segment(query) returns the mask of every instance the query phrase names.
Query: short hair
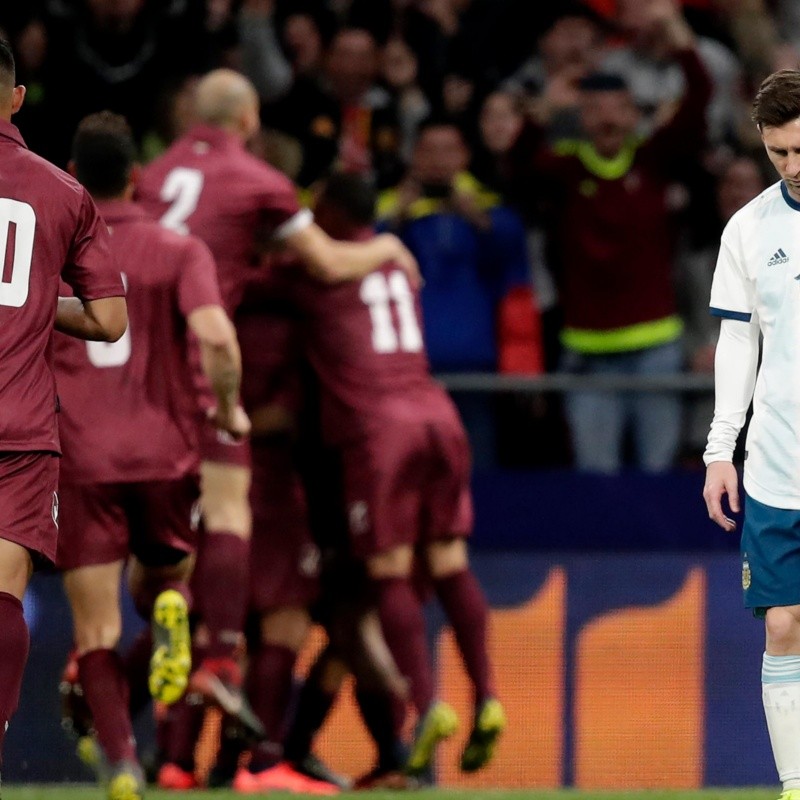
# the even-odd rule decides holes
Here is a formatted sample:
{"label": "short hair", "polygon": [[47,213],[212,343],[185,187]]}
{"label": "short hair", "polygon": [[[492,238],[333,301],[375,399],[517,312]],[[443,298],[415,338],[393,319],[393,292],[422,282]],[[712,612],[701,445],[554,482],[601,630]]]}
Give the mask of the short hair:
{"label": "short hair", "polygon": [[458,132],[462,139],[466,143],[466,136],[462,128],[462,124],[454,117],[442,112],[433,112],[422,120],[417,127],[417,138],[419,138],[428,130],[442,127],[451,128]]}
{"label": "short hair", "polygon": [[363,175],[353,173],[335,172],[330,175],[324,183],[318,202],[329,204],[353,222],[360,225],[369,225],[374,221],[377,192],[372,182]]}
{"label": "short hair", "polygon": [[103,111],[86,116],[80,123],[73,140],[72,155],[77,178],[90,193],[99,198],[112,198],[121,194],[128,184],[131,169],[136,159],[136,147],[130,126],[124,117],[109,111]]}
{"label": "short hair", "polygon": [[786,69],[775,72],[767,77],[761,84],[757,92],[752,106],[751,117],[760,129],[766,126],[779,127],[800,117],[800,70],[792,70]]}
{"label": "short hair", "polygon": [[11,46],[5,39],[0,38],[0,82],[13,86],[16,80],[15,60]]}
{"label": "short hair", "polygon": [[581,78],[578,85],[582,91],[587,92],[627,91],[629,88],[624,78],[620,75],[615,73],[593,72]]}

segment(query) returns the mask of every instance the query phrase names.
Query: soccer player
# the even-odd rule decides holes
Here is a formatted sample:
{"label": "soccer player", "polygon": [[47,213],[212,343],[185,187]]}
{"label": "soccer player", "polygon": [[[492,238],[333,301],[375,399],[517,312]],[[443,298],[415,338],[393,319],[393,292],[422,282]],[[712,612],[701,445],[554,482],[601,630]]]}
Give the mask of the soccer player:
{"label": "soccer player", "polygon": [[[504,710],[496,698],[487,650],[487,603],[469,566],[466,543],[472,524],[469,442],[457,413],[445,390],[431,379],[420,322],[419,293],[398,265],[388,261],[377,271],[360,280],[334,286],[309,281],[301,301],[307,316],[308,355],[321,383],[323,430],[328,442],[341,448],[349,530],[355,554],[364,560],[377,595],[378,610],[386,641],[400,670],[410,683],[410,697],[418,715],[418,729],[407,764],[407,772],[419,775],[428,769],[438,742],[456,732],[457,718],[451,706],[436,700],[431,660],[427,649],[422,604],[412,578],[416,549],[420,552],[434,589],[452,626],[474,690],[475,712],[473,729],[461,760],[462,770],[473,771],[487,763],[505,723]],[[374,192],[357,176],[337,175],[329,180],[315,209],[320,225],[331,234],[347,240],[368,241],[372,234]]]}
{"label": "soccer player", "polygon": [[[0,581],[0,755],[9,720],[17,707],[29,645],[29,634],[23,616],[22,599],[36,561],[55,561],[58,529],[58,478],[60,449],[56,417],[58,402],[49,349],[53,328],[83,339],[114,342],[123,335],[127,322],[124,289],[108,247],[108,234],[87,191],[69,176],[28,151],[11,119],[24,103],[25,87],[15,85],[15,62],[9,45],[0,39],[0,252],[3,258],[3,276],[0,285],[0,325],[4,331],[0,345]],[[75,297],[58,298],[60,277],[73,288]]]}
{"label": "soccer player", "polygon": [[[732,462],[735,444],[752,399],[753,413],[747,436],[744,476],[745,510],[741,541],[742,579],[745,606],[766,621],[766,647],[762,664],[762,698],[777,771],[784,788],[780,800],[800,800],[800,536],[800,398],[798,344],[800,340],[800,289],[797,262],[800,254],[800,70],[782,70],[766,78],[757,92],[752,113],[767,153],[781,179],[733,215],[723,233],[711,294],[711,313],[722,318],[715,360],[715,410],[704,458],[707,468],[704,496],[710,518],[728,532],[736,528],[721,504],[724,494],[733,513],[741,509],[737,472]],[[759,336],[764,336],[759,370]]]}
{"label": "soccer player", "polygon": [[238,403],[240,356],[234,328],[222,308],[213,257],[202,241],[166,230],[131,201],[138,170],[132,133],[124,118],[106,111],[84,118],[75,135],[71,170],[94,199],[111,233],[111,246],[126,283],[130,323],[127,333],[114,345],[83,343],[61,335],[55,339],[55,366],[62,406],[61,423],[64,457],[60,486],[63,517],[56,564],[64,571],[64,585],[72,608],[79,678],[109,770],[108,796],[114,800],[141,798],[145,784],[137,756],[128,705],[128,687],[120,656],[115,650],[121,634],[119,584],[127,558],[130,592],[142,617],[152,620],[153,648],[148,685],[153,697],[167,704],[177,701],[186,689],[191,661],[188,609],[190,598],[187,584],[195,547],[194,507],[199,493],[196,403],[187,357],[189,330],[199,343],[202,365],[215,394],[213,423],[235,437],[247,435],[250,423]]}
{"label": "soccer player", "polygon": [[[259,129],[259,98],[250,81],[231,70],[215,70],[204,77],[197,86],[195,110],[199,123],[145,170],[138,191],[141,201],[169,228],[201,237],[214,253],[225,308],[232,317],[242,298],[245,281],[258,253],[259,244],[267,238],[294,253],[308,270],[325,281],[344,280],[368,273],[387,260],[394,259],[411,275],[412,284],[418,277],[415,259],[395,236],[386,234],[363,243],[335,242],[314,223],[312,212],[299,206],[296,189],[288,178],[247,152],[246,144]],[[229,709],[228,699],[242,683],[234,656],[247,605],[247,562],[251,530],[249,456],[245,445],[234,446],[207,434],[201,440],[203,463],[201,467],[205,560],[209,567],[203,574],[204,593],[218,601],[208,605],[203,621],[210,633],[206,659],[192,679],[193,686]]]}

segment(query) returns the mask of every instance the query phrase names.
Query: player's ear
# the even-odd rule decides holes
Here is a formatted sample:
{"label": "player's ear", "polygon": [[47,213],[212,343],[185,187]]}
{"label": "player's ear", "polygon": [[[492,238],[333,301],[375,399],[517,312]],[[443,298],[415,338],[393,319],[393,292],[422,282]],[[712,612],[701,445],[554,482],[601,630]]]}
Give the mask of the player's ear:
{"label": "player's ear", "polygon": [[13,88],[12,93],[12,98],[11,111],[12,115],[17,113],[22,106],[26,95],[26,87],[23,85],[18,85]]}
{"label": "player's ear", "polygon": [[67,171],[72,177],[77,179],[77,170],[75,162],[73,159],[70,159],[67,165]]}

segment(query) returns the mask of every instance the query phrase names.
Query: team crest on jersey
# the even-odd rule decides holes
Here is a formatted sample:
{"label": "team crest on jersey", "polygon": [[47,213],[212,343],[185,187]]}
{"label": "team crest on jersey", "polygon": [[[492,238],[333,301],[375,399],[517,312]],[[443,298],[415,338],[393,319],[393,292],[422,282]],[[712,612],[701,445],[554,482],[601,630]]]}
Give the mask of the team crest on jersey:
{"label": "team crest on jersey", "polygon": [[360,535],[366,533],[369,527],[369,513],[368,504],[364,501],[357,501],[350,504],[349,509],[349,524],[350,530],[353,535]]}
{"label": "team crest on jersey", "polygon": [[742,587],[744,591],[750,588],[751,582],[751,571],[749,563],[745,555],[742,566]]}
{"label": "team crest on jersey", "polygon": [[59,507],[59,500],[57,492],[53,491],[53,495],[51,509],[51,514],[54,524],[58,529]]}

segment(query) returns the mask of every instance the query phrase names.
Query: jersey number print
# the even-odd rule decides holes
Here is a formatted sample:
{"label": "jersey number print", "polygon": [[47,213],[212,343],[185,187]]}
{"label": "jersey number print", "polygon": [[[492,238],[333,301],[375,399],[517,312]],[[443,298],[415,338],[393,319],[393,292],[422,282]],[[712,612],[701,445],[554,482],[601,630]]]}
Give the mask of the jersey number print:
{"label": "jersey number print", "polygon": [[[423,339],[419,323],[417,319],[414,296],[404,272],[397,270],[387,275],[380,272],[371,273],[361,283],[360,298],[368,307],[372,323],[372,342],[374,350],[379,353],[393,353],[401,350],[407,352],[420,352],[423,348]],[[392,310],[393,304],[396,309],[397,326],[395,326]]]}
{"label": "jersey number print", "polygon": [[169,172],[160,193],[161,200],[172,204],[162,217],[160,221],[163,226],[186,236],[190,231],[185,221],[195,212],[203,188],[204,178],[202,171],[189,168],[178,167]]}
{"label": "jersey number print", "polygon": [[0,273],[0,305],[17,308],[23,306],[28,298],[36,222],[35,210],[29,204],[8,198],[0,198],[0,255],[2,255],[2,273]]}

